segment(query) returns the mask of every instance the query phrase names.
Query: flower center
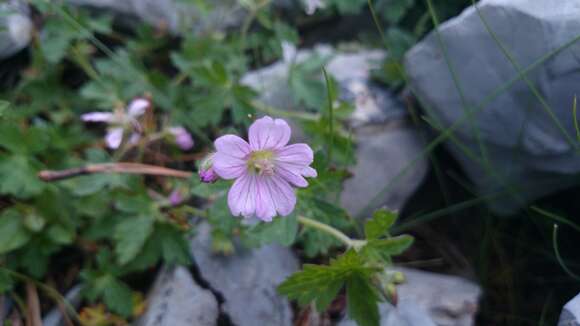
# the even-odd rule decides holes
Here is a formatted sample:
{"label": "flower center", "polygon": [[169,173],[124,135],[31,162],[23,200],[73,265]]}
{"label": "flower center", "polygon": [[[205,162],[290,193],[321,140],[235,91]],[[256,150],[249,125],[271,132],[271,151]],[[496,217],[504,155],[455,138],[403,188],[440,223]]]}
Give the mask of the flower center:
{"label": "flower center", "polygon": [[247,162],[248,168],[251,171],[260,175],[270,176],[274,174],[274,166],[275,168],[274,159],[274,152],[266,150],[262,150],[260,151],[255,151],[251,153]]}

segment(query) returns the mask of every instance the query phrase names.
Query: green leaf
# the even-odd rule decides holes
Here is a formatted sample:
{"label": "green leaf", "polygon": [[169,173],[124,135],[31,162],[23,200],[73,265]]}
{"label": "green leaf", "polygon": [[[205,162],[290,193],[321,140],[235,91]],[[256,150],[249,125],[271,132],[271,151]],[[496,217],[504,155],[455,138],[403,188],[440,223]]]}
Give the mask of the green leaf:
{"label": "green leaf", "polygon": [[3,254],[21,247],[27,243],[30,238],[29,232],[27,232],[23,224],[23,218],[15,209],[8,209],[3,211],[0,217],[0,254]]}
{"label": "green leaf", "polygon": [[9,270],[3,269],[5,268],[0,268],[0,294],[3,294],[9,291],[11,291],[15,284],[15,282],[8,271]]}
{"label": "green leaf", "polygon": [[19,155],[13,155],[12,156],[4,157],[0,156],[0,181],[0,194],[12,195],[18,198],[29,198],[42,192],[45,186],[45,184],[36,176],[39,170],[38,165],[28,159],[27,157]]}
{"label": "green leaf", "polygon": [[156,244],[161,246],[161,250],[164,261],[169,264],[174,264],[187,265],[191,264],[192,260],[189,244],[184,233],[175,227],[167,224],[156,225],[155,236]]}
{"label": "green leaf", "polygon": [[347,306],[349,318],[355,320],[359,326],[378,326],[380,319],[377,302],[378,302],[379,298],[368,277],[358,273],[355,273],[350,276],[346,282]]}
{"label": "green leaf", "polygon": [[47,232],[47,236],[55,243],[64,245],[72,243],[74,239],[75,235],[74,231],[66,228],[60,225],[53,225],[48,228]]}
{"label": "green leaf", "polygon": [[2,100],[0,100],[0,118],[3,117],[4,113],[8,110],[10,106],[10,102]]}
{"label": "green leaf", "polygon": [[365,234],[367,239],[377,239],[387,234],[387,233],[390,228],[395,222],[397,220],[398,214],[394,212],[390,211],[386,209],[379,209],[373,213],[372,219],[368,220],[365,225]]}
{"label": "green leaf", "polygon": [[124,317],[131,316],[133,311],[133,295],[131,289],[124,283],[116,278],[110,277],[104,288],[103,293],[103,300],[108,308]]}
{"label": "green leaf", "polygon": [[332,301],[344,284],[352,277],[356,275],[361,278],[368,278],[376,269],[364,266],[364,260],[354,250],[350,250],[335,260],[331,261],[330,266],[325,266],[305,264],[302,271],[295,273],[286,279],[278,288],[279,293],[286,295],[291,299],[297,300],[301,305],[305,305],[315,301],[318,311],[324,311]]}
{"label": "green leaf", "polygon": [[399,236],[385,239],[374,239],[368,240],[367,244],[362,249],[360,253],[361,255],[366,257],[371,261],[382,261],[390,264],[392,256],[399,255],[401,254],[411,246],[414,240],[412,236],[406,235]]}
{"label": "green leaf", "polygon": [[285,246],[291,246],[295,241],[298,230],[298,224],[296,216],[294,214],[289,216],[276,218],[271,222],[260,223],[245,233],[250,239],[256,241],[259,245],[263,245],[275,242]]}
{"label": "green leaf", "polygon": [[154,220],[148,216],[143,215],[141,216],[127,218],[118,224],[116,228],[113,236],[116,243],[115,249],[115,253],[120,264],[125,264],[132,260],[139,253],[153,229],[153,224]]}
{"label": "green leaf", "polygon": [[408,10],[412,8],[414,4],[414,0],[382,0],[379,5],[381,8],[382,17],[386,20],[391,24],[396,24],[404,17]]}
{"label": "green leaf", "polygon": [[100,298],[102,298],[107,307],[112,311],[126,317],[131,316],[133,311],[133,295],[131,289],[126,284],[119,280],[113,275],[107,273],[103,274],[93,271],[84,271],[82,276],[87,282],[87,283],[83,290],[85,296],[89,301],[93,302]]}

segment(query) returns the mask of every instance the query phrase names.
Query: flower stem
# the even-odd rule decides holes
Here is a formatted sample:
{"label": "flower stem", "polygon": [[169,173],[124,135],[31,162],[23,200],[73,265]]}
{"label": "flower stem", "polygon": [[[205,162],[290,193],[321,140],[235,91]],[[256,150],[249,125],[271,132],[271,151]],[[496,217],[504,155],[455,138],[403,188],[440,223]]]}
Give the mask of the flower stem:
{"label": "flower stem", "polygon": [[308,121],[316,121],[319,119],[319,115],[306,112],[300,112],[283,110],[267,105],[259,100],[255,100],[251,102],[253,107],[257,110],[271,115],[276,116],[291,118]]}
{"label": "flower stem", "polygon": [[118,163],[113,163],[93,164],[82,167],[58,171],[48,170],[43,170],[39,172],[38,177],[44,181],[56,181],[78,176],[83,175],[99,173],[116,173],[139,174],[164,176],[189,179],[192,175],[191,172],[176,170],[158,166],[136,163],[127,163],[122,162]]}
{"label": "flower stem", "polygon": [[306,226],[311,227],[331,235],[339,240],[344,243],[347,247],[351,247],[355,245],[355,241],[345,234],[337,229],[331,226],[314,220],[303,216],[298,216],[298,222]]}

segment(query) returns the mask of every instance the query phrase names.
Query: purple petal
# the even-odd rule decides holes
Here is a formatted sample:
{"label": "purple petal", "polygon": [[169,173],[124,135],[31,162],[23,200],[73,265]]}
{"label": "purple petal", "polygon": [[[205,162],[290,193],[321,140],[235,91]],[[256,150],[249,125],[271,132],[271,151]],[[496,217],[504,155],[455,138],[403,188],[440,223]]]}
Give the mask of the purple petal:
{"label": "purple petal", "polygon": [[233,216],[238,216],[250,217],[255,214],[256,204],[256,176],[251,174],[244,174],[235,181],[228,193],[228,205]]}
{"label": "purple petal", "polygon": [[276,206],[266,182],[263,177],[259,177],[258,181],[256,184],[257,189],[256,194],[256,217],[265,222],[270,222],[276,215]]}
{"label": "purple petal", "polygon": [[290,171],[297,175],[301,175],[303,170],[313,162],[313,152],[311,148],[306,144],[295,144],[286,146],[276,152],[276,166]]}
{"label": "purple petal", "polygon": [[296,196],[290,184],[279,176],[273,175],[275,176],[265,176],[259,179],[260,186],[264,186],[267,197],[262,199],[266,201],[269,197],[275,208],[279,215],[285,216],[289,215],[294,209],[296,202]]}
{"label": "purple petal", "polygon": [[114,115],[113,113],[109,112],[90,112],[92,113],[88,113],[81,115],[81,120],[87,122],[105,122],[109,123],[113,121]]}
{"label": "purple petal", "polygon": [[220,137],[213,142],[217,151],[228,155],[233,157],[240,158],[245,158],[250,152],[250,147],[246,141],[239,137],[234,135],[226,135]]}
{"label": "purple petal", "polygon": [[314,168],[307,166],[309,167],[304,168],[301,173],[303,177],[309,177],[313,178],[317,177],[317,172]]}
{"label": "purple petal", "polygon": [[117,149],[120,145],[122,141],[124,129],[122,128],[112,128],[110,129],[109,129],[105,137],[105,141],[108,147],[112,149]]}
{"label": "purple petal", "polygon": [[150,103],[147,99],[141,98],[137,98],[133,100],[132,100],[128,106],[127,111],[129,116],[134,118],[143,115],[148,107],[149,107]]}
{"label": "purple petal", "polygon": [[239,137],[232,135],[226,135],[217,139],[214,143],[217,151],[213,157],[213,167],[216,173],[223,179],[231,179],[239,177],[247,171],[247,165],[246,160],[250,150],[249,146],[246,141],[245,141]]}
{"label": "purple petal", "polygon": [[234,157],[222,152],[216,152],[213,159],[213,169],[217,175],[226,180],[237,178],[244,174],[247,170],[247,162],[243,159]]}
{"label": "purple petal", "polygon": [[291,184],[296,187],[307,187],[308,183],[297,169],[291,168],[286,167],[288,166],[280,165],[275,166],[275,173]]}
{"label": "purple petal", "polygon": [[249,128],[249,143],[252,150],[273,149],[279,149],[286,145],[290,139],[291,134],[291,130],[288,124],[283,119],[272,119],[269,115],[255,121]]}

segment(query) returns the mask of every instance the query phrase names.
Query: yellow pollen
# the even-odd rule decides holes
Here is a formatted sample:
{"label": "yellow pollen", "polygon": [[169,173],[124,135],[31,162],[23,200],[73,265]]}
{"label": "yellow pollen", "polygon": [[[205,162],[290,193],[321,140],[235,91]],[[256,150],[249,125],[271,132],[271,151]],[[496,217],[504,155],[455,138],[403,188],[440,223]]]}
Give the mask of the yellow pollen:
{"label": "yellow pollen", "polygon": [[261,151],[256,151],[251,153],[249,158],[247,164],[249,170],[260,175],[274,175],[274,153],[271,151],[263,150]]}

